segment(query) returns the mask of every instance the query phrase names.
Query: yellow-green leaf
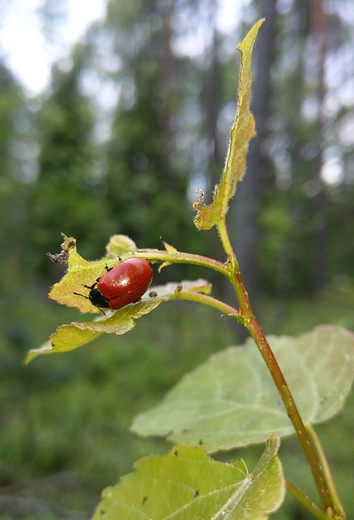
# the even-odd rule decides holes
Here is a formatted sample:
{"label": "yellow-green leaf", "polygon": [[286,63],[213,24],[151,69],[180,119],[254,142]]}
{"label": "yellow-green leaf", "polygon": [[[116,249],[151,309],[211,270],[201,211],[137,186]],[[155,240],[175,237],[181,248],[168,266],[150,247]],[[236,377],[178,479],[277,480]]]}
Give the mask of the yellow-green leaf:
{"label": "yellow-green leaf", "polygon": [[96,510],[92,520],[115,520],[119,519],[130,520],[204,520],[208,519],[221,520],[264,520],[281,505],[284,495],[284,479],[281,464],[278,458],[279,439],[273,436],[267,440],[265,450],[253,472],[249,474],[243,461],[237,461],[232,464],[217,462],[209,457],[202,446],[187,447],[177,446],[164,456],[150,456],[139,460],[135,467],[135,473],[124,476],[116,486],[104,489],[102,499]]}
{"label": "yellow-green leaf", "polygon": [[112,235],[106,247],[107,253],[107,257],[115,259],[129,255],[134,254],[137,250],[135,243],[128,236],[122,235]]}
{"label": "yellow-green leaf", "polygon": [[237,97],[238,105],[236,115],[231,129],[229,145],[224,170],[220,182],[215,188],[213,200],[210,205],[204,205],[204,195],[193,205],[197,212],[194,222],[197,228],[203,230],[208,230],[225,218],[228,211],[228,207],[229,201],[235,193],[237,184],[242,179],[245,172],[247,155],[249,142],[255,134],[255,127],[254,118],[250,110],[250,105],[252,90],[252,76],[251,61],[253,49],[258,32],[264,20],[260,20],[254,25],[237,49],[241,52],[241,64]]}
{"label": "yellow-green leaf", "polygon": [[64,236],[64,242],[62,245],[62,255],[64,252],[67,256],[68,271],[62,279],[50,289],[49,297],[57,302],[71,307],[75,307],[86,313],[100,313],[99,309],[93,305],[88,299],[73,294],[78,293],[87,296],[88,290],[84,286],[91,286],[96,280],[96,279],[106,273],[106,267],[112,267],[118,263],[120,259],[129,256],[133,256],[137,250],[136,246],[132,240],[124,235],[113,235],[106,247],[107,255],[96,261],[88,261],[81,257],[76,248],[76,239]]}
{"label": "yellow-green leaf", "polygon": [[128,305],[117,311],[113,311],[107,310],[105,315],[102,315],[93,321],[87,322],[74,322],[60,326],[47,342],[39,348],[30,350],[26,356],[25,363],[28,363],[36,357],[40,355],[71,351],[92,341],[103,334],[112,334],[121,335],[131,330],[135,325],[135,321],[139,318],[151,312],[159,305],[163,302],[173,299],[177,290],[179,295],[185,291],[194,291],[198,292],[209,293],[211,289],[210,283],[201,279],[193,281],[184,281],[177,283],[169,283],[163,286],[157,286],[150,288],[146,295],[143,296],[139,302]]}

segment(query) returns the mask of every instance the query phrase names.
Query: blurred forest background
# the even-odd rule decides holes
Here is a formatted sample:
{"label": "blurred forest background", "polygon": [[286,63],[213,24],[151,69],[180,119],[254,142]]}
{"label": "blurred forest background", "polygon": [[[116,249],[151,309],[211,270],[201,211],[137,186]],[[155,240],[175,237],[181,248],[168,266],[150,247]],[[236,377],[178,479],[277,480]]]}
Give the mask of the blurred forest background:
{"label": "blurred forest background", "polygon": [[[164,453],[168,448],[163,442],[139,439],[128,432],[132,417],[157,402],[180,377],[216,350],[237,342],[241,335],[212,311],[171,303],[140,322],[128,336],[107,339],[72,354],[43,357],[26,368],[21,364],[26,351],[43,343],[58,324],[81,318],[73,310],[62,308],[47,300],[48,287],[61,278],[63,268],[50,262],[45,253],[60,251],[61,233],[76,237],[80,254],[89,259],[101,257],[110,234],[127,234],[141,247],[161,247],[160,237],[181,250],[223,258],[215,234],[198,232],[192,224],[196,186],[211,194],[223,168],[229,131],[236,107],[236,81],[239,63],[236,47],[256,20],[266,18],[255,49],[253,110],[257,121],[257,137],[251,142],[248,172],[235,197],[227,222],[251,297],[267,332],[297,334],[322,321],[354,328],[354,3],[349,0],[244,0],[236,18],[224,20],[218,0],[107,0],[105,18],[90,25],[83,38],[53,65],[50,86],[38,96],[29,95],[0,53],[0,248],[2,273],[0,329],[0,518],[5,519],[88,519],[103,487],[115,483],[120,475],[130,471],[135,460],[151,451]],[[354,414],[352,397],[343,415],[319,429],[349,514],[354,508],[352,481],[354,458]],[[65,2],[44,0],[37,13],[48,47],[66,22]],[[174,266],[156,276],[155,283],[211,275],[191,268]],[[295,439],[284,441],[286,469],[300,474],[302,462]],[[273,516],[280,520],[309,518],[289,500],[284,511]],[[226,286],[213,277],[216,294],[228,297]],[[235,453],[251,461],[260,450]],[[9,9],[10,1],[2,0],[0,9]],[[302,482],[310,482],[310,476],[301,473]]]}

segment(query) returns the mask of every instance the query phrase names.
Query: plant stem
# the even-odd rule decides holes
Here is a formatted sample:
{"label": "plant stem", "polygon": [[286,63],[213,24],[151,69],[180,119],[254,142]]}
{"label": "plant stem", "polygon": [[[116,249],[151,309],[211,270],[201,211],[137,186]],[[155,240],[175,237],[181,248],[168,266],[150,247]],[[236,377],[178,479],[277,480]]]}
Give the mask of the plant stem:
{"label": "plant stem", "polygon": [[[220,239],[228,259],[227,264],[199,255],[175,251],[151,250],[139,250],[136,256],[167,263],[187,263],[209,268],[227,277],[233,285],[240,307],[238,310],[208,295],[187,291],[176,292],[173,299],[181,299],[203,303],[220,311],[224,314],[233,317],[244,325],[255,342],[265,362],[277,388],[299,440],[311,470],[325,511],[329,513],[334,512],[339,514],[339,518],[344,519],[345,515],[335,490],[328,466],[323,466],[324,456],[315,441],[311,442],[310,436],[303,422],[293,397],[277,361],[269,345],[262,329],[253,313],[248,294],[244,284],[237,259],[232,247],[224,220],[218,224],[218,231]],[[312,503],[303,499],[304,505]],[[317,518],[332,518],[324,513],[325,516]],[[314,444],[318,447],[316,452]]]}
{"label": "plant stem", "polygon": [[291,482],[286,480],[286,488],[294,497],[300,503],[319,520],[327,520],[332,517],[330,517],[324,512],[315,504],[311,500],[308,496],[303,493],[296,485]]}
{"label": "plant stem", "polygon": [[230,242],[226,225],[225,220],[222,220],[218,225],[218,231],[223,247],[228,258],[229,274],[229,278],[234,288],[240,307],[240,315],[239,319],[244,325],[257,345],[258,349],[264,360],[276,386],[299,440],[313,475],[313,477],[321,499],[324,511],[330,513],[334,511],[334,502],[324,475],[320,460],[304,424],[286,380],[261,327],[253,313],[248,294],[244,284],[236,257]]}
{"label": "plant stem", "polygon": [[227,267],[225,263],[201,255],[177,251],[173,253],[167,251],[155,249],[149,249],[147,250],[138,250],[134,256],[147,259],[151,261],[159,261],[168,264],[172,263],[197,265],[202,267],[206,267],[215,271],[227,277],[229,276]]}
{"label": "plant stem", "polygon": [[180,292],[176,291],[171,299],[192,301],[206,305],[218,310],[222,312],[223,315],[231,316],[238,319],[240,315],[238,310],[229,305],[214,298],[205,294],[191,291],[182,291]]}
{"label": "plant stem", "polygon": [[228,259],[232,272],[236,272],[240,270],[238,262],[231,243],[229,237],[228,231],[227,230],[226,223],[223,218],[218,224],[217,228],[220,239],[224,250]]}
{"label": "plant stem", "polygon": [[334,509],[336,515],[335,518],[345,518],[345,512],[338,495],[328,463],[326,456],[320,441],[314,429],[311,424],[307,424],[306,426],[308,433],[310,436],[317,452],[318,457],[320,461],[327,484],[328,489],[331,496]]}
{"label": "plant stem", "polygon": [[[323,505],[324,511],[333,511],[333,503],[321,465],[300,414],[280,367],[256,318],[252,315],[245,320],[245,325],[256,344],[266,364],[281,397],[290,419],[293,425],[311,470]],[[249,308],[249,301],[246,305],[240,305],[242,313],[242,307]],[[240,272],[237,277],[240,279]]]}

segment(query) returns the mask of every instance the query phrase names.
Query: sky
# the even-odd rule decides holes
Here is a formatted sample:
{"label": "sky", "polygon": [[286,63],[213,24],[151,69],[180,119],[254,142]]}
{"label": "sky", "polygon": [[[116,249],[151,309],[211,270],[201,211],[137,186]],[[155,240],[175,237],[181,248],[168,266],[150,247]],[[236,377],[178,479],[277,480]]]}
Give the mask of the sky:
{"label": "sky", "polygon": [[66,0],[68,7],[68,19],[60,35],[60,44],[48,46],[41,34],[41,30],[36,12],[43,5],[43,0],[0,0],[0,55],[16,76],[25,87],[29,95],[36,95],[45,89],[49,81],[51,64],[70,50],[71,45],[80,39],[89,25],[94,21],[103,17],[105,9],[106,0]]}
{"label": "sky", "polygon": [[[48,45],[41,33],[40,21],[35,12],[44,4],[45,0],[0,0],[0,57],[5,58],[5,62],[25,88],[30,96],[40,94],[49,83],[51,64],[69,52],[71,46],[82,37],[85,31],[91,23],[103,17],[105,13],[106,0],[63,0],[61,5],[68,6],[68,16],[67,23],[63,24],[60,36],[56,38],[57,44]],[[219,7],[218,12],[218,27],[226,33],[230,33],[235,28],[235,22],[240,15],[241,8],[250,0],[238,0],[234,2],[227,0],[218,0]]]}
{"label": "sky", "polygon": [[[83,36],[87,28],[94,22],[104,17],[105,13],[106,0],[61,0],[58,8],[67,7],[68,16],[65,24],[61,25],[60,34],[54,34],[50,45],[45,39],[41,32],[40,20],[36,13],[47,0],[0,0],[0,56],[25,88],[27,95],[35,96],[43,92],[49,84],[52,64],[69,53],[71,46]],[[219,30],[231,35],[235,28],[235,22],[239,17],[244,6],[248,4],[250,0],[239,0],[231,2],[227,0],[218,0],[218,18],[217,23]],[[343,168],[334,156],[326,160],[322,173],[322,178],[330,184],[339,183],[342,177]],[[192,47],[195,47],[195,40]]]}

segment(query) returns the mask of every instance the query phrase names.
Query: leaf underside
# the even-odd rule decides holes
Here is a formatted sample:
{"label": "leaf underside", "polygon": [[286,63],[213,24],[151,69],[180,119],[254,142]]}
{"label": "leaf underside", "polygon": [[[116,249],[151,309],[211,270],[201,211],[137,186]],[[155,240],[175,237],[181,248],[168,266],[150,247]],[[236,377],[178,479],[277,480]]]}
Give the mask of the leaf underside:
{"label": "leaf underside", "polygon": [[[201,440],[209,453],[255,443],[261,443],[270,432],[280,436],[293,434],[294,430],[273,382],[255,345],[250,340],[240,347],[231,347],[212,356],[205,363],[183,378],[156,407],[134,418],[132,430],[142,436],[166,436],[172,443],[195,444]],[[350,389],[354,375],[354,334],[342,328],[330,325],[317,327],[312,331],[297,337],[269,336],[269,342],[292,392],[293,396],[305,423],[315,423],[325,421],[339,412]]]}
{"label": "leaf underside", "polygon": [[39,355],[66,352],[70,351],[87,344],[96,339],[103,334],[111,334],[122,335],[130,331],[135,325],[136,320],[156,309],[161,303],[173,299],[177,291],[179,297],[186,291],[209,293],[211,289],[211,285],[206,281],[202,279],[192,281],[184,281],[176,283],[169,283],[162,286],[152,286],[139,302],[128,305],[117,311],[105,310],[105,314],[92,321],[84,322],[74,322],[59,326],[48,342],[38,348],[29,351],[25,359],[25,363],[27,364]]}
{"label": "leaf underside", "polygon": [[[103,334],[112,334],[121,335],[126,333],[134,327],[137,319],[148,314],[158,307],[161,303],[182,296],[185,291],[209,294],[211,290],[211,283],[201,279],[191,281],[173,282],[160,286],[150,287],[146,293],[136,302],[125,306],[116,312],[106,308],[103,312],[92,304],[88,297],[89,289],[98,278],[107,272],[107,268],[112,267],[127,258],[139,255],[139,251],[133,241],[125,235],[113,235],[106,247],[106,256],[96,261],[86,261],[77,251],[75,238],[64,236],[61,254],[49,256],[55,261],[67,264],[68,270],[61,280],[52,287],[49,297],[62,304],[78,308],[82,312],[100,314],[93,321],[85,322],[74,322],[60,326],[47,342],[40,347],[29,351],[25,359],[26,365],[39,355],[67,352],[87,344]],[[171,251],[172,246],[166,245]]]}

